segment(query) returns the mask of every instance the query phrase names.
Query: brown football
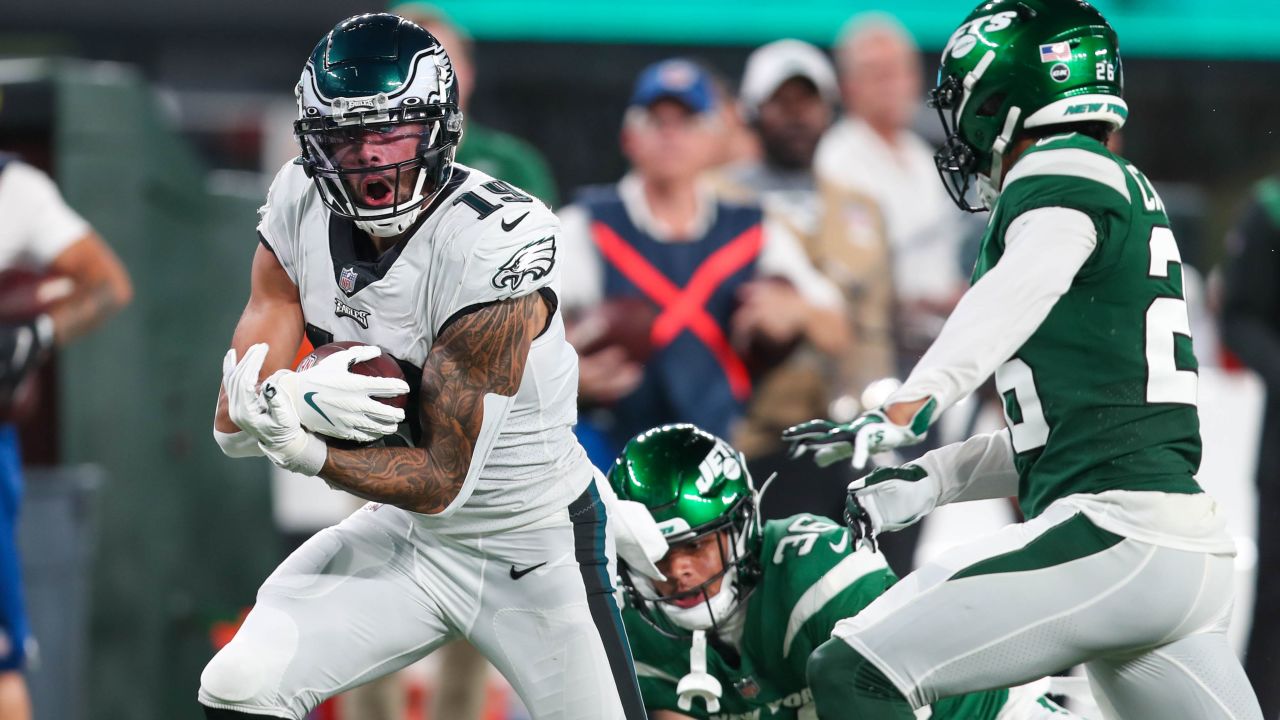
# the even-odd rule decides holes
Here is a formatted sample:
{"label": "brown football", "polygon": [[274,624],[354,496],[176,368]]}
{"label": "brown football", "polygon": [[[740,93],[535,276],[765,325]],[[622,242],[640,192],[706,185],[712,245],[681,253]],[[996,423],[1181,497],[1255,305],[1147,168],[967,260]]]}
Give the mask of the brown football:
{"label": "brown football", "polygon": [[580,314],[569,328],[569,339],[580,355],[586,356],[611,346],[621,347],[630,361],[642,364],[647,361],[654,351],[651,336],[653,324],[658,314],[652,303],[640,297],[624,297],[610,299]]}
{"label": "brown football", "polygon": [[74,282],[65,276],[15,268],[0,271],[0,323],[19,323],[28,321],[40,314],[47,311],[60,301],[70,295],[74,289]]}
{"label": "brown football", "polygon": [[[407,380],[399,365],[384,348],[382,354],[366,361],[355,363],[350,366],[351,372],[372,377],[385,377]],[[302,371],[312,366],[320,360],[340,351],[354,347],[369,344],[353,341],[338,341],[327,344],[315,349],[298,364],[297,370]],[[406,407],[408,402],[408,394],[403,394],[398,396],[374,398],[381,402],[402,409]]]}

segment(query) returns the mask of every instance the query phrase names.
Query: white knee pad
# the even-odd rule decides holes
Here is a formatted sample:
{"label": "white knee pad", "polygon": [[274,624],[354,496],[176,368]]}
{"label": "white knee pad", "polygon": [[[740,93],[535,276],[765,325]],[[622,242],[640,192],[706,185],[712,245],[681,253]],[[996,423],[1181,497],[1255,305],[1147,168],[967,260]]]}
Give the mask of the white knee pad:
{"label": "white knee pad", "polygon": [[264,674],[261,660],[252,653],[243,651],[232,644],[223,649],[207,665],[201,675],[201,694],[209,699],[227,703],[237,703],[251,699],[260,691],[263,685]]}
{"label": "white knee pad", "polygon": [[296,652],[298,636],[296,624],[288,614],[269,606],[257,605],[232,641],[211,660],[202,673],[200,698],[222,705],[242,705],[259,709],[266,708],[293,713],[291,693],[282,687],[282,680]]}

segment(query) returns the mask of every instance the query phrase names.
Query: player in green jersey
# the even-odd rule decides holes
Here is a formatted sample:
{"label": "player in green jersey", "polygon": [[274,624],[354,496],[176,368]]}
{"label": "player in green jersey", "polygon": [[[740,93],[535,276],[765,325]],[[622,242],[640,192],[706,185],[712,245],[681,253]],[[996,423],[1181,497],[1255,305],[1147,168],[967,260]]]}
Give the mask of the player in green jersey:
{"label": "player in green jersey", "polygon": [[[757,493],[742,456],[727,443],[689,424],[656,427],[629,441],[608,476],[619,499],[643,504],[669,545],[656,566],[666,580],[652,580],[623,562],[619,572],[628,601],[623,617],[646,707],[656,720],[687,718],[728,720],[783,719],[803,720],[818,717],[806,679],[806,662],[813,650],[828,639],[837,620],[856,614],[897,581],[881,555],[855,546],[848,531],[830,520],[806,513],[761,524],[757,507]],[[1048,680],[1009,690],[992,690],[939,701],[931,707],[933,720],[1069,720],[1072,715],[1042,696]]]}
{"label": "player in green jersey", "polygon": [[[948,135],[936,163],[958,205],[992,212],[969,290],[904,385],[881,406],[844,425],[814,420],[786,431],[797,454],[812,451],[820,465],[850,458],[861,468],[871,454],[919,441],[937,415],[995,373],[1008,428],[928,453],[907,467],[880,469],[851,486],[846,517],[858,538],[907,526],[943,502],[1016,495],[1028,520],[944,555],[910,575],[856,616],[841,622],[809,661],[809,678],[823,718],[910,719],[915,708],[961,693],[1017,683],[1084,662],[1097,700],[1109,717],[1171,720],[1260,719],[1260,709],[1225,635],[1231,602],[1234,547],[1219,509],[1195,482],[1200,456],[1196,380],[1179,254],[1161,199],[1139,169],[1107,149],[1107,139],[1127,119],[1117,35],[1096,10],[1080,0],[994,0],[978,6],[952,35],[942,54],[938,85],[930,94]],[[981,208],[970,207],[968,193],[975,184]]]}

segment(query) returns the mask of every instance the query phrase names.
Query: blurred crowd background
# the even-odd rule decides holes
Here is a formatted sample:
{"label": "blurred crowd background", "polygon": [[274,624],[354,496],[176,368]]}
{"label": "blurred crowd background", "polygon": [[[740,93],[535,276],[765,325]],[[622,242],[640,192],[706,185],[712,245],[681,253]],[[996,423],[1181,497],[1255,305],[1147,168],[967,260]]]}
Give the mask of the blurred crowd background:
{"label": "blurred crowd background", "polygon": [[[194,718],[199,669],[232,632],[258,584],[293,546],[357,505],[314,479],[289,478],[263,464],[224,459],[208,436],[221,356],[246,296],[256,214],[271,178],[295,153],[293,86],[315,41],[344,16],[391,9],[415,19],[441,37],[459,72],[467,123],[458,159],[536,195],[561,215],[564,307],[582,362],[580,437],[600,466],[636,431],[660,422],[693,421],[730,438],[748,454],[757,482],[779,473],[765,513],[838,512],[846,471],[795,471],[780,454],[776,432],[809,416],[849,417],[888,392],[880,378],[903,376],[936,333],[966,284],[985,219],[954,209],[932,167],[941,127],[923,101],[948,34],[971,8],[966,0],[916,0],[899,8],[862,2],[761,0],[447,0],[386,6],[335,0],[199,3],[52,1],[5,6],[0,25],[0,148],[51,174],[67,200],[119,254],[133,279],[133,304],[98,332],[61,351],[41,372],[40,402],[21,421],[28,494],[21,529],[29,611],[38,643],[28,674],[39,720]],[[1280,492],[1280,400],[1267,401],[1266,388],[1280,386],[1280,182],[1268,179],[1280,170],[1280,5],[1270,2],[1098,0],[1120,37],[1130,119],[1115,147],[1153,179],[1170,213],[1189,279],[1206,447],[1201,478],[1227,509],[1241,548],[1234,638],[1267,708],[1265,689],[1280,687],[1280,638],[1263,609],[1280,599],[1266,574],[1280,563],[1275,518]],[[1014,518],[1010,504],[993,502],[938,513],[922,529],[889,539],[885,550],[902,573],[920,558]],[[429,666],[395,679],[359,714],[335,702],[320,717],[427,718],[443,687]],[[999,423],[999,407],[990,397],[976,397],[947,414],[931,442],[946,442]],[[522,717],[496,677],[474,698],[491,720]],[[450,662],[476,676],[475,660],[456,650]]]}

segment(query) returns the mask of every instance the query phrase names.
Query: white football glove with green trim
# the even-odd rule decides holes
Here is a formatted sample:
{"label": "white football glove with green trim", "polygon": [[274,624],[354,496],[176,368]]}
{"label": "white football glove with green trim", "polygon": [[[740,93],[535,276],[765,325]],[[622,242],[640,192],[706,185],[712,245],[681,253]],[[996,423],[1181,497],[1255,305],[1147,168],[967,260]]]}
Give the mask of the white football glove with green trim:
{"label": "white football glove with green trim", "polygon": [[855,542],[865,541],[876,550],[875,538],[882,532],[895,532],[916,523],[936,507],[941,491],[940,481],[920,465],[910,464],[902,466],[879,468],[849,485],[844,512],[844,519]]}
{"label": "white football glove with green trim", "polygon": [[302,427],[297,414],[284,394],[279,391],[270,378],[262,383],[259,391],[257,381],[269,347],[263,342],[250,347],[238,363],[234,348],[228,351],[223,360],[223,385],[225,390],[229,417],[239,428],[253,437],[265,455],[280,467],[307,475],[317,475],[327,457],[327,445]]}
{"label": "white football glove with green trim", "polygon": [[782,435],[782,439],[791,445],[791,457],[798,457],[809,451],[814,452],[814,461],[822,468],[844,460],[850,460],[854,468],[860,470],[866,467],[871,455],[921,442],[925,436],[938,402],[931,397],[916,413],[908,425],[899,425],[889,420],[883,408],[865,412],[853,421],[841,424],[825,420],[813,420],[788,428]]}
{"label": "white football glove with green trim", "polygon": [[368,376],[350,372],[351,365],[377,357],[383,351],[375,346],[356,346],[331,354],[302,371],[280,370],[266,380],[286,395],[304,427],[325,436],[360,442],[369,442],[394,432],[405,417],[405,411],[380,402],[374,398],[402,395],[410,392],[407,383],[400,379]]}

